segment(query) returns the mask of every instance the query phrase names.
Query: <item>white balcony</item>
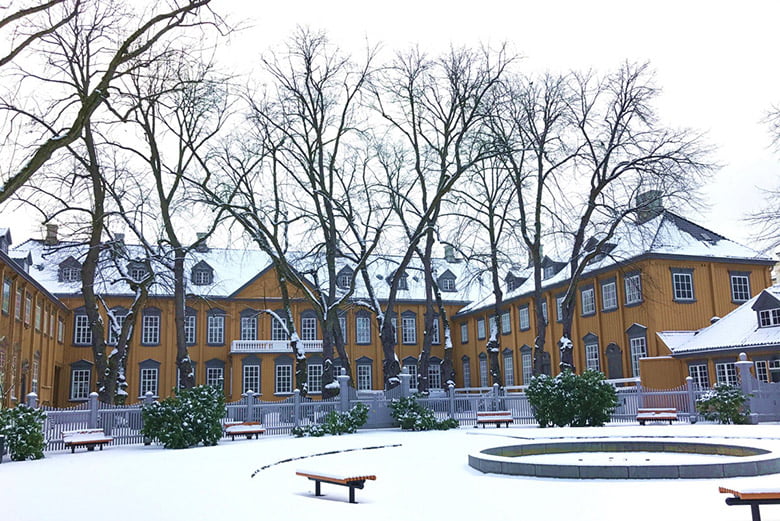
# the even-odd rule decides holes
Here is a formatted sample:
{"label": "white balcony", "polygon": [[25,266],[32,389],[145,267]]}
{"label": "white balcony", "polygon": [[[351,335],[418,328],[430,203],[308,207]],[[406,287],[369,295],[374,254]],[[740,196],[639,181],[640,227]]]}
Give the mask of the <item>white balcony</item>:
{"label": "white balcony", "polygon": [[[292,353],[292,349],[289,341],[257,340],[235,340],[231,342],[231,353]],[[322,340],[307,340],[299,341],[298,347],[305,353],[322,352]]]}

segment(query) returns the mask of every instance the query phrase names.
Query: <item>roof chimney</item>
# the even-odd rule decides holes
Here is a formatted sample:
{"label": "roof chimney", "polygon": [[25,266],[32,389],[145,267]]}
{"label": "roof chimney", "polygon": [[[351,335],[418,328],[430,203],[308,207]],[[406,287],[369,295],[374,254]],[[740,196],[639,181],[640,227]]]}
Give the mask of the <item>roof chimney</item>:
{"label": "roof chimney", "polygon": [[45,244],[50,246],[58,244],[59,240],[58,239],[58,226],[54,224],[46,224],[46,233],[44,241],[44,245]]}
{"label": "roof chimney", "polygon": [[445,259],[447,263],[457,263],[461,261],[455,257],[454,248],[452,245],[451,245],[445,245],[444,251],[445,253]]}
{"label": "roof chimney", "polygon": [[196,251],[200,253],[205,253],[209,251],[209,248],[206,239],[208,237],[208,233],[200,232],[196,234],[198,243],[196,247]]}
{"label": "roof chimney", "polygon": [[660,190],[651,190],[640,193],[636,196],[636,201],[637,224],[642,224],[660,215],[663,210],[663,202],[662,198],[663,194]]}

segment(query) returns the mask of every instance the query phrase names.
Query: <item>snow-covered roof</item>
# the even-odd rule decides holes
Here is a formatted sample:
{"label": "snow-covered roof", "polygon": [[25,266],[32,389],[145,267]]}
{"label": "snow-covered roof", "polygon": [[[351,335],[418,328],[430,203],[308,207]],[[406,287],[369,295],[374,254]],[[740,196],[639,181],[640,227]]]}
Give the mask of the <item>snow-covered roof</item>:
{"label": "snow-covered roof", "polygon": [[[677,258],[704,258],[724,260],[757,262],[769,264],[775,263],[772,259],[763,256],[757,251],[728,239],[667,210],[663,210],[658,216],[641,224],[626,221],[621,224],[610,242],[615,245],[608,254],[591,262],[585,270],[585,275],[611,268],[618,264],[623,264],[644,256],[673,256]],[[507,301],[531,295],[534,289],[533,277],[529,277],[523,284],[511,291],[505,291],[503,299]],[[487,292],[482,299],[474,301],[459,312],[460,315],[491,307],[495,301],[492,292]],[[544,289],[563,285],[570,278],[568,263],[563,268],[551,277],[543,281]]]}
{"label": "snow-covered roof", "polygon": [[780,301],[780,285],[776,285],[766,289],[724,317],[718,320],[709,326],[697,331],[664,331],[658,333],[659,338],[669,347],[673,355],[679,355],[720,350],[728,350],[740,348],[780,347],[780,326],[764,327],[759,327],[758,313],[752,308],[758,299],[769,296]]}

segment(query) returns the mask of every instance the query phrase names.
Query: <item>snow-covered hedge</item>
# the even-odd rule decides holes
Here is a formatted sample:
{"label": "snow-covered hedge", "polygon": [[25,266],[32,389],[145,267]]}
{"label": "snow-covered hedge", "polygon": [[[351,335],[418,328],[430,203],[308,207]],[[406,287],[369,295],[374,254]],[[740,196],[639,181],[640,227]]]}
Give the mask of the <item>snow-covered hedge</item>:
{"label": "snow-covered hedge", "polygon": [[613,386],[604,381],[604,375],[599,371],[586,370],[582,375],[578,375],[569,370],[565,370],[553,378],[543,374],[534,377],[526,391],[536,419],[540,427],[557,426],[600,426],[607,422],[618,404],[617,393]]}
{"label": "snow-covered hedge", "polygon": [[391,412],[391,416],[399,423],[401,428],[405,430],[421,431],[434,430],[446,430],[459,427],[459,424],[457,420],[450,418],[441,421],[437,421],[432,410],[420,405],[415,395],[411,397],[393,400],[390,404]]}
{"label": "snow-covered hedge", "polygon": [[709,391],[696,401],[696,406],[697,410],[706,420],[713,421],[717,421],[723,424],[744,424],[748,423],[750,411],[748,405],[748,396],[743,393],[741,389],[724,384],[716,384],[713,390]]}
{"label": "snow-covered hedge", "polygon": [[206,446],[216,445],[223,434],[221,422],[226,413],[223,392],[212,386],[202,385],[187,389],[178,390],[177,395],[144,406],[142,410],[144,425],[141,432],[144,436],[162,443],[165,448],[187,448],[202,443]]}
{"label": "snow-covered hedge", "polygon": [[44,457],[43,452],[45,441],[42,428],[46,413],[39,409],[34,409],[24,404],[21,404],[14,408],[0,410],[0,433],[6,436],[5,444],[8,449],[12,461],[22,461],[30,459],[40,459]]}
{"label": "snow-covered hedge", "polygon": [[301,427],[296,427],[292,429],[292,434],[298,437],[310,436],[319,437],[328,434],[337,435],[355,433],[357,429],[366,423],[369,409],[367,405],[363,403],[358,403],[345,413],[334,411],[329,412],[323,419],[323,423]]}

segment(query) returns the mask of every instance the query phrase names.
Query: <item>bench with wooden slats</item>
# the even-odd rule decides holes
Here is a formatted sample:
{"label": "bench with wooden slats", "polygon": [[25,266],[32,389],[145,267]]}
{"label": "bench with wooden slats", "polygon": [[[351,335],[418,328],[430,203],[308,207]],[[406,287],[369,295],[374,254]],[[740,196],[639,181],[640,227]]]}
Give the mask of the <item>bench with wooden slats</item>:
{"label": "bench with wooden slats", "polygon": [[512,411],[478,411],[476,414],[476,427],[482,424],[483,428],[488,424],[495,424],[498,429],[503,424],[507,426],[513,422]]}
{"label": "bench with wooden slats", "polygon": [[296,475],[302,476],[315,481],[315,496],[322,496],[321,491],[321,482],[349,487],[349,503],[356,503],[355,498],[355,489],[363,489],[365,481],[370,480],[376,480],[376,476],[368,474],[346,474],[326,473],[319,471],[297,470]]}
{"label": "bench with wooden slats", "polygon": [[266,430],[260,422],[238,422],[225,425],[225,434],[231,437],[231,441],[235,441],[235,436],[245,435],[247,439],[251,439],[254,434],[255,439],[257,439],[259,434],[263,434]]}
{"label": "bench with wooden slats", "polygon": [[645,425],[645,421],[668,421],[671,426],[672,421],[678,421],[677,408],[637,408],[637,420],[640,425]]}
{"label": "bench with wooden slats", "polygon": [[70,448],[73,454],[76,447],[86,447],[88,451],[93,451],[95,446],[99,446],[101,452],[104,444],[110,443],[113,439],[111,436],[107,436],[102,429],[79,429],[81,430],[63,431],[63,441],[66,448]]}
{"label": "bench with wooden slats", "polygon": [[748,505],[751,507],[752,521],[761,521],[759,505],[780,504],[780,489],[776,488],[772,489],[759,487],[753,488],[740,488],[740,490],[724,487],[719,487],[719,492],[724,493],[732,494],[732,497],[726,498],[725,502],[729,505]]}

